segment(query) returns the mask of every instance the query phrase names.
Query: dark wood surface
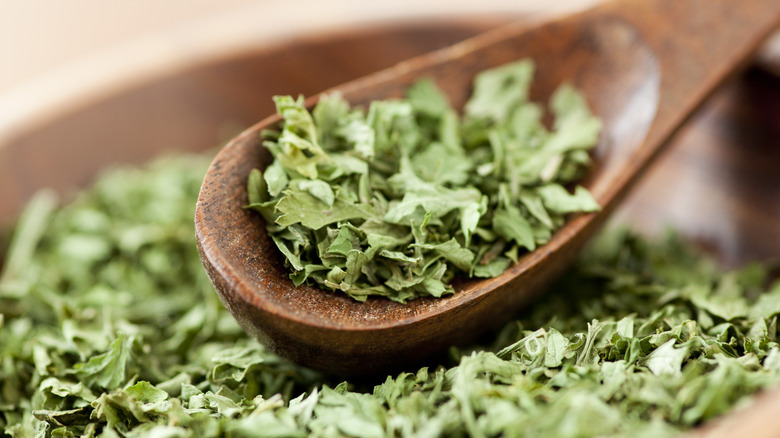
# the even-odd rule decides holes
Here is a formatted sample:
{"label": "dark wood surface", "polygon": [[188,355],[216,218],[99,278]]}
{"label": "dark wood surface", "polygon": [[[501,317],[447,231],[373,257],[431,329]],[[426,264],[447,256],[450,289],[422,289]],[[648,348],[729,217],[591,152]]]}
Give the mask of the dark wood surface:
{"label": "dark wood surface", "polygon": [[[135,86],[110,93],[103,98],[64,110],[56,118],[30,123],[31,128],[0,145],[0,182],[4,186],[0,202],[0,222],[9,225],[34,190],[51,185],[64,193],[88,183],[100,169],[121,163],[140,163],[164,151],[210,149],[230,135],[273,111],[270,96],[283,93],[312,93],[500,25],[514,17],[471,17],[463,20],[390,25],[376,29],[347,29],[343,33],[301,38],[290,43],[214,59],[206,63],[188,66],[165,77],[151,77]],[[753,259],[776,259],[780,253],[780,114],[780,79],[754,68],[747,73],[727,82],[676,136],[670,146],[626,200],[614,219],[651,234],[670,226],[713,250],[726,265],[737,265]],[[715,436],[739,436],[739,432],[750,431],[747,436],[778,437],[780,390],[763,395],[757,406],[701,430]],[[319,74],[299,74],[301,68],[314,65]],[[347,53],[360,54],[352,59]]]}
{"label": "dark wood surface", "polygon": [[195,221],[198,245],[204,265],[222,300],[245,329],[276,352],[299,363],[342,375],[383,373],[416,364],[454,344],[462,344],[505,321],[542,292],[546,285],[570,265],[580,248],[611,212],[666,142],[701,103],[734,69],[742,65],[780,18],[780,5],[774,0],[755,1],[734,11],[730,0],[647,0],[615,2],[576,16],[527,28],[526,24],[510,25],[454,46],[337,87],[352,104],[366,106],[373,100],[399,97],[418,77],[432,77],[457,108],[466,101],[474,75],[480,71],[525,57],[533,58],[538,70],[530,96],[543,102],[562,81],[573,81],[605,124],[594,155],[596,166],[583,183],[603,208],[601,212],[575,216],[543,246],[520,257],[518,263],[496,278],[456,282],[456,294],[442,298],[421,298],[402,305],[379,297],[360,303],[339,292],[327,292],[308,286],[294,287],[260,215],[247,209],[246,180],[251,169],[269,164],[272,157],[260,144],[260,131],[279,124],[279,116],[271,116],[240,135],[221,150],[205,178],[198,202]]}

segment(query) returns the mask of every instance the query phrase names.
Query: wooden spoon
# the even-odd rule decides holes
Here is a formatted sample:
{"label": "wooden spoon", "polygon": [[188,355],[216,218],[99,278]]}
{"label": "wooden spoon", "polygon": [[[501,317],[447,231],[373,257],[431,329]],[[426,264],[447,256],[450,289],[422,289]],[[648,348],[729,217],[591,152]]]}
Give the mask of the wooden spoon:
{"label": "wooden spoon", "polygon": [[[205,177],[198,201],[195,221],[198,246],[204,265],[221,298],[244,329],[279,354],[303,365],[346,376],[390,371],[420,361],[455,344],[462,344],[511,317],[568,267],[586,240],[592,235],[677,130],[714,89],[745,62],[780,19],[780,3],[776,0],[758,0],[736,3],[731,0],[629,0],[606,4],[580,14],[528,28],[514,24],[337,87],[352,104],[366,105],[372,100],[400,97],[411,83],[423,76],[432,77],[458,108],[466,101],[474,74],[482,70],[529,56],[538,65],[531,98],[542,102],[562,81],[570,81],[581,89],[606,126],[594,154],[596,166],[584,183],[604,209],[600,212],[572,217],[545,246],[525,255],[499,278],[457,283],[455,295],[441,299],[421,298],[402,305],[379,297],[360,304],[347,296],[306,286],[294,287],[259,214],[241,208],[247,204],[246,181],[251,169],[268,165],[272,156],[260,145],[259,132],[281,122],[278,116],[269,117],[242,133],[218,154]],[[317,95],[306,102],[311,107],[317,102]]]}

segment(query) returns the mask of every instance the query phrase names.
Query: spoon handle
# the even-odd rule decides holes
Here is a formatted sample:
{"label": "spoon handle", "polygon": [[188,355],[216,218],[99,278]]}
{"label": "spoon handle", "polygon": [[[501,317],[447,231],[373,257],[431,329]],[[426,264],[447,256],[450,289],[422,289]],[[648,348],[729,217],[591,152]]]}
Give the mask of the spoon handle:
{"label": "spoon handle", "polygon": [[[640,163],[649,163],[668,141],[715,89],[737,70],[747,64],[760,45],[780,23],[780,0],[753,0],[741,2],[730,0],[639,0],[635,1],[620,1],[603,5],[604,11],[630,23],[635,27],[658,58],[661,73],[658,105],[656,116],[646,138],[644,147],[639,150],[635,162],[641,168]],[[634,181],[639,179],[639,175],[633,175]]]}

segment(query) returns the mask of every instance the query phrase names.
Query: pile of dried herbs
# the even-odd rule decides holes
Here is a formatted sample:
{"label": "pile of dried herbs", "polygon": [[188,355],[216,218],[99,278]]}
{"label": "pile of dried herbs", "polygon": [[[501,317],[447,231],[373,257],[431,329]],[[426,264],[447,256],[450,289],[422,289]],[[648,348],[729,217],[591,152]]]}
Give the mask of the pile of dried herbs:
{"label": "pile of dried herbs", "polygon": [[375,385],[343,383],[281,360],[245,335],[218,301],[197,257],[192,222],[197,191],[208,161],[207,157],[182,157],[154,162],[150,168],[113,171],[67,206],[57,208],[51,195],[36,196],[21,218],[0,281],[0,430],[13,437],[138,437],[475,436],[670,436],[730,410],[746,396],[780,381],[780,350],[776,342],[780,284],[766,287],[767,267],[755,264],[735,272],[720,272],[712,262],[694,254],[673,236],[648,242],[628,232],[611,232],[598,238],[569,274],[531,309],[477,346],[452,350],[451,360],[442,366],[389,376]]}
{"label": "pile of dried herbs", "polygon": [[284,121],[281,131],[266,132],[265,144],[275,159],[263,172],[255,169],[248,180],[249,205],[264,215],[269,233],[285,257],[296,286],[307,281],[327,289],[341,291],[362,302],[370,295],[379,295],[401,302],[421,296],[440,296],[454,292],[450,283],[456,274],[471,277],[496,277],[518,259],[518,253],[548,242],[553,232],[563,224],[565,214],[600,209],[587,190],[578,185],[571,194],[565,187],[580,178],[591,161],[587,151],[596,145],[602,123],[592,115],[582,95],[565,83],[551,95],[549,106],[554,120],[550,130],[542,123],[543,107],[527,99],[535,65],[528,59],[481,72],[475,77],[473,93],[460,117],[431,80],[421,80],[408,89],[406,99],[373,101],[367,110],[353,109],[338,95],[324,96],[310,114],[304,107],[302,98],[275,97],[277,109]]}

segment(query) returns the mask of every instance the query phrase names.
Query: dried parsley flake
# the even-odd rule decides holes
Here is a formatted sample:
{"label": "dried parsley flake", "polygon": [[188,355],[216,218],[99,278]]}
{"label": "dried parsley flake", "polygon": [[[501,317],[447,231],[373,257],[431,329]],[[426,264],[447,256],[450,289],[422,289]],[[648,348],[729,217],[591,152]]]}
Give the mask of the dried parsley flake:
{"label": "dried parsley flake", "polygon": [[739,270],[722,272],[713,262],[692,252],[675,236],[648,241],[629,232],[608,232],[594,241],[568,274],[530,309],[477,345],[452,350],[451,358],[432,368],[414,369],[373,382],[340,382],[282,360],[246,335],[220,303],[198,259],[192,220],[198,191],[210,156],[162,160],[145,169],[126,169],[108,174],[71,204],[58,208],[49,194],[32,200],[16,229],[0,280],[0,435],[18,437],[321,437],[556,436],[671,437],[735,408],[751,394],[780,382],[780,354],[777,319],[780,312],[780,282],[769,283],[770,267],[753,263]]}
{"label": "dried parsley flake", "polygon": [[582,95],[566,83],[552,94],[549,105],[554,121],[550,130],[541,122],[545,110],[527,99],[534,68],[532,61],[524,60],[482,72],[475,78],[473,94],[460,117],[431,80],[422,80],[410,87],[404,100],[373,101],[366,112],[352,108],[338,95],[323,96],[310,114],[304,107],[302,98],[274,97],[278,112],[284,119],[280,132],[265,132],[265,144],[275,159],[264,171],[254,170],[248,180],[249,207],[258,210],[265,217],[269,234],[284,255],[294,284],[314,283],[326,289],[342,291],[360,302],[374,294],[401,302],[423,296],[439,297],[454,292],[450,284],[456,274],[472,277],[495,277],[517,260],[518,254],[546,243],[568,213],[594,211],[600,209],[587,190],[578,185],[571,194],[565,187],[580,178],[590,163],[588,150],[595,146],[602,123],[591,114]]}

